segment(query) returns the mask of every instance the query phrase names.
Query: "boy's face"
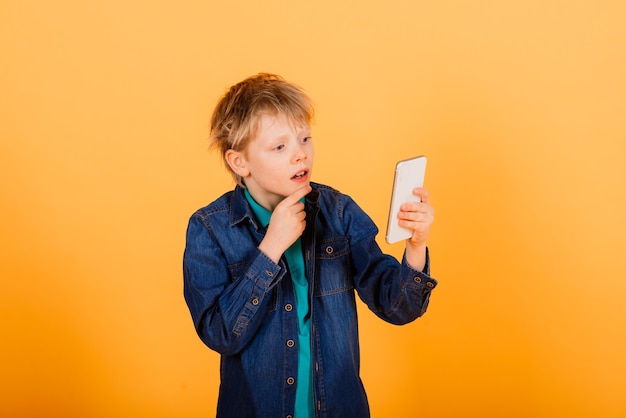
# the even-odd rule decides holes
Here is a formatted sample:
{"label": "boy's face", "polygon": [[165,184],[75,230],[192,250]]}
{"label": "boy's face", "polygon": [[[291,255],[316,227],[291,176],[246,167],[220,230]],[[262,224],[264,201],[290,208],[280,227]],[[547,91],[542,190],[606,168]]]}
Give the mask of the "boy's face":
{"label": "boy's face", "polygon": [[227,160],[232,169],[241,176],[250,193],[257,203],[271,211],[287,196],[310,183],[314,152],[309,125],[299,126],[293,124],[283,115],[265,115],[260,116],[257,134],[250,142],[244,152],[228,151]]}

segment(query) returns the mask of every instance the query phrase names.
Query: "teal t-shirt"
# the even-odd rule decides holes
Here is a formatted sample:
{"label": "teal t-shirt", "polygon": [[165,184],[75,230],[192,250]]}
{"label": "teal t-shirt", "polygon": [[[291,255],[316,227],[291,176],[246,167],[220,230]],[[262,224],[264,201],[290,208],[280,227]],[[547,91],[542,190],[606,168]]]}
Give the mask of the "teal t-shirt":
{"label": "teal t-shirt", "polygon": [[[308,282],[305,272],[305,267],[300,237],[285,251],[285,256],[292,279],[295,292],[299,334],[298,339],[298,370],[294,418],[314,418],[310,340],[310,316]],[[245,196],[260,223],[267,228],[272,213],[257,203],[245,188]]]}

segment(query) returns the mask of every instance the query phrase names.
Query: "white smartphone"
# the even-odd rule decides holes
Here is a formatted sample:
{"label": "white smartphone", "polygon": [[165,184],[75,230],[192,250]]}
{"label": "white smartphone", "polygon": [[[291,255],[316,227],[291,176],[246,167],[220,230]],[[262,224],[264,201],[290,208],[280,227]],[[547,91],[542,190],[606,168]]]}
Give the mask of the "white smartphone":
{"label": "white smartphone", "polygon": [[399,226],[398,223],[398,213],[402,204],[406,202],[415,201],[420,201],[419,197],[414,195],[412,191],[417,187],[423,187],[427,160],[425,156],[420,156],[400,161],[396,165],[396,166],[388,218],[386,234],[386,241],[390,244],[410,238],[412,234],[410,230]]}

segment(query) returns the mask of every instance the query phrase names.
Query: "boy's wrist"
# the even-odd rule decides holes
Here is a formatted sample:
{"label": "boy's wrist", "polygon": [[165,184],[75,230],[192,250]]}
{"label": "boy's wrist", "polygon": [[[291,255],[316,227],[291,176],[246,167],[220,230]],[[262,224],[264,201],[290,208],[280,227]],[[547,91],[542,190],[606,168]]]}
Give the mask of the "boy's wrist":
{"label": "boy's wrist", "polygon": [[258,248],[262,252],[270,259],[277,265],[284,252],[278,248],[266,239],[263,239]]}
{"label": "boy's wrist", "polygon": [[411,244],[409,240],[407,240],[406,249],[405,254],[407,263],[414,269],[418,271],[423,271],[426,265],[427,247],[425,243],[417,245]]}

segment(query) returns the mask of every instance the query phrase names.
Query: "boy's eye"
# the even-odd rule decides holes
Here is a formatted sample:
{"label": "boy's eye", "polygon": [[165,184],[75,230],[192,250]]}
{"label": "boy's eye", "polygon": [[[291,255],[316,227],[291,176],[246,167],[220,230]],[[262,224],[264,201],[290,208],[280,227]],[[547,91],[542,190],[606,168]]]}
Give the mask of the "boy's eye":
{"label": "boy's eye", "polygon": [[301,142],[302,141],[304,143],[309,142],[312,138],[309,136],[302,138]]}
{"label": "boy's eye", "polygon": [[277,146],[274,149],[278,151],[282,150],[285,146],[282,144]]}

